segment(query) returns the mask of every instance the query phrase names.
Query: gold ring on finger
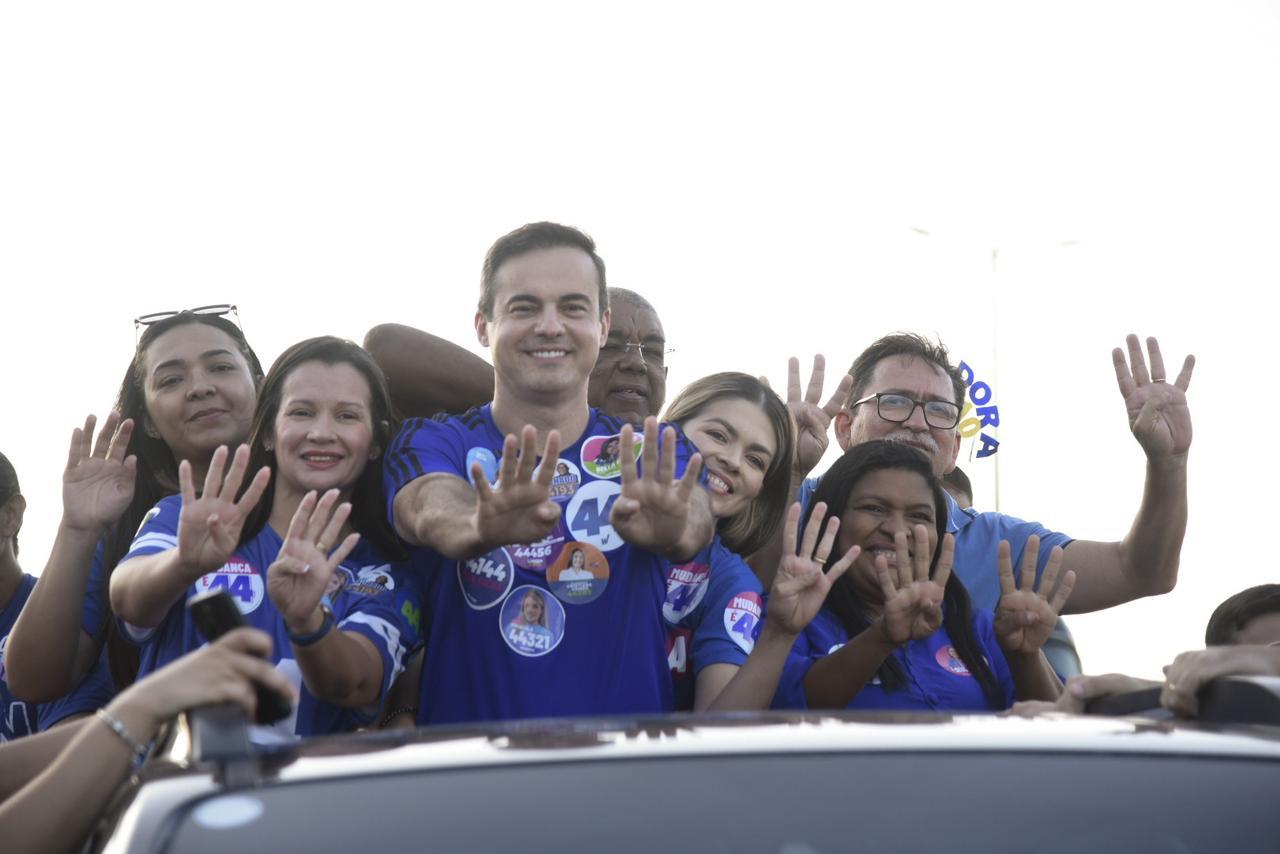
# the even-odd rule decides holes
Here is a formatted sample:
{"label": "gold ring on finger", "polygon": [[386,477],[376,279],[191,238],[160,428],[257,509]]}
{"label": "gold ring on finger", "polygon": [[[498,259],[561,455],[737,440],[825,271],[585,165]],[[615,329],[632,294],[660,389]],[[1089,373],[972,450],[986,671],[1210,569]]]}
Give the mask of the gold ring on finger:
{"label": "gold ring on finger", "polygon": [[820,558],[814,555],[813,561],[822,566],[825,566],[827,559],[825,558]]}
{"label": "gold ring on finger", "polygon": [[318,550],[322,553],[327,555],[329,549],[327,545],[322,542],[317,541],[315,545]]}

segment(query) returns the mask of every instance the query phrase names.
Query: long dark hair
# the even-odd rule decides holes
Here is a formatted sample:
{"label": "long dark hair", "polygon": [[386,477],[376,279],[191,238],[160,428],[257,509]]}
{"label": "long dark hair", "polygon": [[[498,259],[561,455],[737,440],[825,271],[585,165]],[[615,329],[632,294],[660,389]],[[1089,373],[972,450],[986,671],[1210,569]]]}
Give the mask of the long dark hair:
{"label": "long dark hair", "polygon": [[[251,453],[248,477],[265,465],[276,471],[275,449],[267,450],[267,440],[273,438],[275,423],[282,402],[283,386],[289,374],[304,362],[317,361],[328,365],[348,364],[363,376],[369,386],[374,446],[385,452],[396,429],[397,423],[385,377],[370,355],[354,342],[331,336],[323,336],[305,340],[290,347],[279,356],[261,384],[249,441]],[[352,490],[350,524],[384,559],[403,560],[406,552],[390,525],[384,507],[381,459],[366,463]],[[260,533],[270,517],[275,488],[274,475],[258,504],[248,516],[240,538],[241,545],[250,541]],[[241,493],[248,488],[247,478]]]}
{"label": "long dark hair", "polygon": [[[879,440],[858,444],[848,450],[823,476],[812,498],[813,503],[826,502],[828,510],[823,526],[832,518],[842,516],[855,485],[874,471],[899,470],[918,474],[928,485],[933,497],[937,538],[939,545],[947,529],[947,504],[941,484],[933,473],[930,460],[915,449],[895,442]],[[962,661],[979,684],[988,703],[993,709],[1003,709],[1006,705],[1004,696],[973,631],[971,600],[963,583],[953,571],[944,587],[943,610],[943,625]],[[870,626],[850,576],[846,574],[836,581],[827,597],[826,603],[852,639]],[[896,656],[889,656],[876,672],[886,690],[900,690],[906,686],[906,677]],[[930,575],[935,571],[940,551],[936,547],[931,560]]]}
{"label": "long dark hair", "polygon": [[[259,360],[239,327],[224,317],[181,312],[146,327],[139,339],[118,393],[116,407],[124,419],[133,419],[135,426],[125,453],[138,457],[132,502],[109,531],[104,542],[103,566],[108,580],[115,567],[127,553],[146,514],[162,499],[174,493],[177,487],[177,460],[163,439],[149,435],[144,428],[148,420],[145,392],[145,356],[152,343],[163,334],[183,325],[200,324],[212,327],[226,334],[234,343],[246,362],[255,383],[261,380],[263,373]],[[138,652],[136,647],[118,634],[108,603],[103,624],[95,633],[95,639],[107,646],[111,673],[117,688],[122,689],[135,680],[138,664]]]}

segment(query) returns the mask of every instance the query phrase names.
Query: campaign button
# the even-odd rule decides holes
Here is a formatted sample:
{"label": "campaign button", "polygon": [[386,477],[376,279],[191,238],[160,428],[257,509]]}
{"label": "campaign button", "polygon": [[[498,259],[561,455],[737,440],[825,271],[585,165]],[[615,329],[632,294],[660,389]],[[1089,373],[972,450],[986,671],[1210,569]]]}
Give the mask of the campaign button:
{"label": "campaign button", "polygon": [[485,610],[499,603],[513,586],[515,574],[513,561],[505,549],[500,548],[478,557],[457,562],[457,575],[464,598],[470,607],[477,610]]}
{"label": "campaign button", "polygon": [[242,614],[250,614],[262,604],[265,594],[265,585],[262,577],[253,566],[241,560],[232,560],[214,572],[205,574],[198,579],[195,586],[198,593],[219,589],[224,590],[232,596]]}
{"label": "campaign button", "polygon": [[[621,471],[621,447],[620,434],[611,436],[598,436],[590,438],[583,443],[581,453],[582,466],[588,472],[598,478],[619,478]],[[643,437],[640,433],[634,436],[634,458],[639,459],[642,453]]]}
{"label": "campaign button", "polygon": [[525,569],[536,572],[545,572],[556,558],[568,536],[562,515],[549,535],[537,543],[524,545],[509,546],[508,550],[516,564]]}
{"label": "campaign button", "polygon": [[971,673],[959,656],[953,645],[946,645],[938,649],[935,653],[935,659],[942,668],[955,675],[971,677]]}
{"label": "campaign button", "polygon": [[621,492],[621,486],[616,481],[598,480],[587,483],[577,490],[566,509],[565,515],[570,533],[577,541],[589,543],[602,551],[611,551],[623,545],[623,541],[610,524],[610,514],[614,503]]}
{"label": "campaign button", "polygon": [[547,580],[555,596],[566,604],[583,604],[593,601],[601,596],[609,583],[609,565],[607,559],[595,548],[585,543],[576,542],[564,545],[559,555],[547,572]]}
{"label": "campaign button", "polygon": [[499,611],[499,628],[508,647],[523,657],[540,657],[553,651],[564,637],[565,629],[565,610],[556,598],[543,589],[533,585],[524,585],[512,591]]}
{"label": "campaign button", "polygon": [[763,611],[763,601],[759,594],[751,591],[745,591],[732,597],[725,608],[723,616],[724,626],[730,638],[745,652],[750,654],[761,627]]}
{"label": "campaign button", "polygon": [[472,447],[467,453],[465,460],[465,468],[469,482],[474,486],[475,482],[472,471],[473,463],[479,463],[489,483],[493,483],[497,480],[499,471],[497,458],[492,450],[484,447]]}
{"label": "campaign button", "polygon": [[700,562],[690,562],[683,564],[670,566],[667,577],[667,590],[663,608],[664,617],[670,624],[676,624],[695,610],[704,597],[709,586],[710,566]]}
{"label": "campaign button", "polygon": [[568,501],[577,490],[581,482],[581,473],[577,465],[564,457],[557,460],[551,485],[550,496],[553,500],[562,501]]}

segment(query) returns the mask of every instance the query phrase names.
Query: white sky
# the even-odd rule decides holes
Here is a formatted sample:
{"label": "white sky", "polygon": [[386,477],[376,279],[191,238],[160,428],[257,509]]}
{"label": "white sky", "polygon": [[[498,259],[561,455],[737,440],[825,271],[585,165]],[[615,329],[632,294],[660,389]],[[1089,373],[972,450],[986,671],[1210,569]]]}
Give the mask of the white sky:
{"label": "white sky", "polygon": [[[1153,674],[1179,650],[1197,646],[1215,603],[1243,587],[1278,579],[1269,539],[1280,403],[1276,395],[1273,288],[1280,275],[1280,6],[1275,3],[721,3],[573,4],[255,3],[10,3],[0,6],[0,276],[4,297],[5,410],[0,446],[17,466],[30,506],[22,540],[25,569],[38,573],[60,513],[60,474],[68,435],[85,413],[109,408],[134,344],[133,316],[215,302],[237,302],[247,334],[267,363],[294,340],[327,332],[359,339],[371,324],[392,319],[422,326],[479,351],[471,325],[482,253],[499,233],[544,217],[580,225],[597,238],[613,283],[644,292],[660,309],[672,347],[671,390],[713,370],[740,369],[785,381],[785,357],[821,351],[843,368],[870,339],[899,328],[939,334],[995,388],[1000,411],[1000,508],[1084,538],[1119,539],[1137,508],[1144,468],[1115,387],[1109,352],[1129,331],[1160,336],[1170,367],[1194,351],[1191,519],[1175,593],[1071,622],[1088,670]],[[972,462],[980,507],[995,504],[993,464]]]}

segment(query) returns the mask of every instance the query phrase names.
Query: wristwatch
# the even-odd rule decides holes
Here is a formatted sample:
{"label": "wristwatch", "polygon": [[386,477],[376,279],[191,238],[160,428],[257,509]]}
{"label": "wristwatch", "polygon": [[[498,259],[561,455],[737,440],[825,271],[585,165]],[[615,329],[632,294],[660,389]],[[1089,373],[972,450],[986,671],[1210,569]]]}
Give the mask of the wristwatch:
{"label": "wristwatch", "polygon": [[289,629],[287,621],[285,625],[287,635],[293,646],[309,646],[321,640],[335,625],[331,603],[327,595],[320,601],[320,607],[322,614],[322,623],[314,632],[303,634],[296,634]]}

